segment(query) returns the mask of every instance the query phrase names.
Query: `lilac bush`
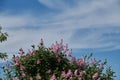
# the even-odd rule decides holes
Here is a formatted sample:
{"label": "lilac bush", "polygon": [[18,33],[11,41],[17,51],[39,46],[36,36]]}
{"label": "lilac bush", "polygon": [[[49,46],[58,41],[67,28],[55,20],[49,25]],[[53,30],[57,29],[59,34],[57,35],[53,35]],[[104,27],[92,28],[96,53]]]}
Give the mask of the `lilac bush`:
{"label": "lilac bush", "polygon": [[[107,62],[106,60],[102,62],[101,60],[92,59],[92,54],[91,54],[88,56],[82,56],[82,57],[77,59],[76,57],[71,56],[72,52],[72,50],[70,49],[68,49],[68,45],[67,44],[65,45],[63,44],[63,40],[59,41],[61,42],[57,42],[54,44],[52,44],[52,46],[48,48],[45,47],[44,44],[43,40],[41,38],[41,41],[38,47],[36,48],[33,44],[32,46],[32,50],[28,50],[28,54],[27,52],[26,54],[22,48],[19,51],[19,56],[13,56],[12,62],[9,62],[12,64],[7,63],[6,67],[3,67],[4,72],[6,73],[6,78],[4,79],[11,80],[114,80],[114,72],[110,69],[112,68],[108,67],[106,68],[105,66]],[[106,69],[106,73],[105,71]]]}

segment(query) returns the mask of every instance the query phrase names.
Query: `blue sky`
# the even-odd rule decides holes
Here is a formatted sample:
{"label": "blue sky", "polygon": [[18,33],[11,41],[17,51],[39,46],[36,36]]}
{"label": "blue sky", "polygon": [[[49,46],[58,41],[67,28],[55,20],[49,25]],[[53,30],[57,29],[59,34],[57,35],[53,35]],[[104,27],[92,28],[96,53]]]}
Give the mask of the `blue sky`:
{"label": "blue sky", "polygon": [[[45,42],[46,46],[49,46],[56,41],[61,40],[59,39],[64,39],[64,42],[69,44],[69,47],[73,49],[73,55],[76,56],[80,56],[84,54],[93,53],[94,53],[94,57],[98,58],[99,59],[108,59],[109,65],[113,66],[113,69],[118,73],[115,73],[119,76],[120,72],[120,62],[118,61],[120,57],[120,8],[120,1],[118,0],[0,0],[0,23],[3,28],[3,31],[8,32],[9,36],[8,41],[1,44],[0,47],[1,51],[6,52],[7,52],[10,58],[13,54],[18,53],[19,48],[23,47],[22,48],[26,51],[30,48],[30,45],[35,44],[36,46],[39,42],[41,38],[43,38]],[[117,76],[117,80],[120,79],[120,77],[118,77]]]}

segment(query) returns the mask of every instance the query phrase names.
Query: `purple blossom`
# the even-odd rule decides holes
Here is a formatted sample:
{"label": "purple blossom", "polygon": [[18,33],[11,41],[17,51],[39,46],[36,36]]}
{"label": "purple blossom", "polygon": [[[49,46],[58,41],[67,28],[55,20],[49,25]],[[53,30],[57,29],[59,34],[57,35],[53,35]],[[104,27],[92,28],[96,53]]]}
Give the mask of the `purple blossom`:
{"label": "purple blossom", "polygon": [[25,70],[25,67],[22,65],[20,65],[20,69],[21,71]]}
{"label": "purple blossom", "polygon": [[97,71],[96,73],[93,74],[92,78],[96,79],[99,75]]}
{"label": "purple blossom", "polygon": [[74,57],[72,57],[71,62],[71,63],[76,62],[76,58]]}
{"label": "purple blossom", "polygon": [[26,75],[23,71],[22,73],[22,77],[25,78],[26,76]]}
{"label": "purple blossom", "polygon": [[100,63],[99,69],[103,69],[104,68],[102,63],[101,65]]}
{"label": "purple blossom", "polygon": [[51,80],[57,80],[56,76],[55,75],[54,73],[50,79]]}
{"label": "purple blossom", "polygon": [[38,59],[36,64],[40,64],[41,63],[40,59]]}
{"label": "purple blossom", "polygon": [[64,70],[61,75],[64,79],[66,76],[66,74]]}
{"label": "purple blossom", "polygon": [[66,78],[71,77],[73,74],[71,70],[68,70],[67,75],[66,73]]}
{"label": "purple blossom", "polygon": [[19,80],[18,77],[14,77],[13,80]]}

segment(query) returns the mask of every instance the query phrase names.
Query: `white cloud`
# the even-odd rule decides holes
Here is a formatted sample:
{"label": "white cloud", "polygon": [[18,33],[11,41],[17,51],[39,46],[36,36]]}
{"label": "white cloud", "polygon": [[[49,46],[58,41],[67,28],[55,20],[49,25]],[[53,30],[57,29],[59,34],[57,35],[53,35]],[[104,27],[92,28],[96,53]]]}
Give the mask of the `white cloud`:
{"label": "white cloud", "polygon": [[[79,29],[88,28],[88,29],[91,28],[92,29],[94,27],[99,29],[101,27],[103,28],[104,25],[111,25],[120,26],[120,13],[119,6],[117,3],[118,0],[96,0],[92,0],[86,3],[85,1],[83,6],[79,0],[78,3],[78,4],[72,8],[68,7],[64,10],[65,5],[64,1],[60,1],[55,0],[51,1],[47,0],[38,0],[42,3],[49,7],[57,9],[62,7],[62,12],[48,17],[44,17],[45,15],[41,14],[43,15],[37,16],[33,15],[27,12],[23,14],[15,15],[11,15],[7,14],[3,15],[0,14],[0,23],[3,27],[9,34],[9,36],[8,41],[1,44],[0,48],[4,53],[4,51],[11,52],[18,52],[18,49],[22,47],[23,48],[27,49],[30,48],[30,45],[39,43],[40,38],[43,38],[45,41],[46,45],[48,45],[50,46],[54,41],[59,40],[62,38],[64,39],[66,43],[68,42],[70,46],[70,48],[98,48],[107,47],[115,45],[114,49],[118,49],[119,47],[118,45],[116,46],[113,41],[113,43],[106,44],[102,44],[96,41],[101,38],[102,31],[105,32],[109,27],[104,30],[98,30],[85,37],[81,39],[81,37],[75,38],[73,34]],[[29,29],[30,27],[36,27],[37,25],[37,29]],[[76,42],[73,42],[72,38],[77,40]],[[24,27],[27,27],[28,29],[25,28]],[[59,6],[56,8],[54,7]],[[41,16],[43,17],[44,18],[41,18]],[[22,30],[21,27],[23,27],[23,28]],[[80,34],[75,34],[78,35]]]}
{"label": "white cloud", "polygon": [[[114,26],[120,25],[120,12],[119,7],[120,7],[118,3],[119,0],[92,0],[90,1],[76,1],[77,3],[78,4],[73,6],[75,7],[68,7],[68,8],[63,10],[61,13],[54,16],[46,21],[47,24],[43,26],[45,26],[49,25],[48,26],[52,27],[56,26],[60,28],[58,29],[65,29],[70,30],[82,28],[91,28],[93,26],[100,27],[102,27],[97,25],[116,25]],[[38,0],[41,2],[43,1],[45,5],[49,4],[49,1],[46,0]],[[50,1],[52,4],[52,5],[56,6],[54,1]],[[63,1],[60,1],[65,3],[63,4],[67,4]],[[64,7],[66,6],[62,6],[62,8]],[[61,4],[60,2],[59,4]]]}
{"label": "white cloud", "polygon": [[11,15],[4,13],[4,15],[0,15],[0,23],[3,27],[8,28],[14,28],[24,26],[30,26],[31,24],[34,25],[35,21],[34,23],[35,20],[33,16],[30,16],[30,14],[26,14],[16,15]]}
{"label": "white cloud", "polygon": [[72,33],[69,31],[62,31],[55,29],[57,30],[42,30],[38,29],[40,30],[16,30],[8,31],[10,37],[8,37],[8,41],[5,42],[1,44],[0,48],[3,52],[7,51],[8,52],[18,52],[19,48],[21,48],[25,49],[26,52],[29,48],[31,48],[30,46],[33,44],[38,45],[40,41],[41,38],[43,38],[47,47],[50,47],[53,42],[54,44],[54,42],[63,38],[64,38],[64,41],[67,42],[69,41],[67,40],[71,37]]}
{"label": "white cloud", "polygon": [[119,20],[120,14],[120,10],[117,8],[119,7],[117,3],[115,2],[119,0],[109,0],[111,1],[107,0],[106,1],[100,0],[102,1],[98,0],[100,1],[95,0],[91,0],[93,1],[87,3],[87,4],[82,5],[78,5],[77,7],[70,9],[66,10],[61,14],[54,17],[58,20],[54,20],[62,24],[63,22],[63,26],[67,25],[68,25],[68,27],[66,26],[67,28],[70,27],[74,27],[75,29],[77,25],[77,28],[89,27],[94,25],[105,24],[117,24],[117,25],[119,24],[120,26],[120,18]]}

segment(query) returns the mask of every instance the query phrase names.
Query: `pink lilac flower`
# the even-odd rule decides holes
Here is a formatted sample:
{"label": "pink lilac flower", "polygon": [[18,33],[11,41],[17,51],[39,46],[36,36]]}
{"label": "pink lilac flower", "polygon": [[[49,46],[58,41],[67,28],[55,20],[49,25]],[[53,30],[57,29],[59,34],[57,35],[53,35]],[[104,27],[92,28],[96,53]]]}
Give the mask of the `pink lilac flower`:
{"label": "pink lilac flower", "polygon": [[78,70],[75,70],[74,73],[76,77],[78,74]]}
{"label": "pink lilac flower", "polygon": [[25,67],[22,65],[20,65],[20,69],[21,71],[25,70]]}
{"label": "pink lilac flower", "polygon": [[61,75],[61,77],[65,78],[66,76],[66,74],[64,70]]}
{"label": "pink lilac flower", "polygon": [[74,75],[77,76],[82,77],[85,71],[81,71],[75,70]]}
{"label": "pink lilac flower", "polygon": [[71,62],[72,63],[76,62],[76,58],[74,57],[72,57]]}
{"label": "pink lilac flower", "polygon": [[57,80],[56,76],[55,75],[54,73],[50,79],[51,80]]}
{"label": "pink lilac flower", "polygon": [[33,80],[32,76],[31,78],[30,76],[30,80]]}
{"label": "pink lilac flower", "polygon": [[66,56],[67,59],[71,56],[72,52],[72,48]]}
{"label": "pink lilac flower", "polygon": [[61,41],[58,45],[59,49],[59,52],[62,52],[63,48],[63,39],[61,39]]}
{"label": "pink lilac flower", "polygon": [[38,80],[42,79],[41,78],[41,77],[39,73],[37,73],[36,78]]}
{"label": "pink lilac flower", "polygon": [[64,47],[63,45],[63,51],[66,52],[68,51],[68,45],[67,43]]}
{"label": "pink lilac flower", "polygon": [[74,78],[72,76],[68,79],[70,80],[74,80]]}
{"label": "pink lilac flower", "polygon": [[84,66],[85,65],[85,61],[84,57],[80,59],[77,61],[77,62],[79,66]]}
{"label": "pink lilac flower", "polygon": [[71,77],[73,74],[71,70],[68,70],[67,75],[66,73],[66,78]]}
{"label": "pink lilac flower", "polygon": [[13,80],[19,80],[18,77],[14,77]]}
{"label": "pink lilac flower", "polygon": [[15,59],[15,61],[19,61],[19,56],[16,56]]}
{"label": "pink lilac flower", "polygon": [[101,65],[100,63],[99,69],[103,69],[104,68],[102,63]]}
{"label": "pink lilac flower", "polygon": [[52,44],[51,48],[54,53],[58,53],[62,52],[66,53],[67,50],[68,52],[68,44],[64,45],[63,46],[63,41],[62,38],[60,43],[59,44],[56,40],[56,44]]}
{"label": "pink lilac flower", "polygon": [[22,48],[19,49],[20,53],[19,52],[20,56],[24,56],[24,52]]}
{"label": "pink lilac flower", "polygon": [[96,79],[99,80],[101,80],[101,78]]}
{"label": "pink lilac flower", "polygon": [[14,64],[15,66],[19,66],[19,62],[15,62]]}
{"label": "pink lilac flower", "polygon": [[16,56],[14,60],[14,64],[15,66],[19,66],[20,64],[19,56]]}
{"label": "pink lilac flower", "polygon": [[31,57],[32,56],[36,54],[36,50],[34,48],[32,51],[29,49],[28,48],[28,53]]}
{"label": "pink lilac flower", "polygon": [[63,44],[63,40],[62,38],[60,44]]}
{"label": "pink lilac flower", "polygon": [[96,79],[99,75],[97,71],[96,73],[93,74],[92,78]]}
{"label": "pink lilac flower", "polygon": [[58,52],[58,47],[57,42],[55,46],[53,43],[52,48],[53,52],[56,53]]}
{"label": "pink lilac flower", "polygon": [[22,73],[22,77],[25,78],[26,76],[26,75],[23,71]]}
{"label": "pink lilac flower", "polygon": [[80,71],[79,74],[81,77],[83,75],[83,71]]}
{"label": "pink lilac flower", "polygon": [[41,62],[39,58],[37,61],[37,64],[40,64]]}
{"label": "pink lilac flower", "polygon": [[78,79],[79,80],[83,80],[80,76]]}
{"label": "pink lilac flower", "polygon": [[46,70],[46,73],[51,73],[51,72],[50,68],[47,72]]}
{"label": "pink lilac flower", "polygon": [[92,60],[92,58],[90,63],[94,65],[98,63],[97,62],[96,59]]}
{"label": "pink lilac flower", "polygon": [[19,66],[21,64],[19,62],[15,62],[14,64],[15,66]]}
{"label": "pink lilac flower", "polygon": [[31,49],[28,49],[28,53],[31,57],[33,55],[31,51],[29,50]]}

